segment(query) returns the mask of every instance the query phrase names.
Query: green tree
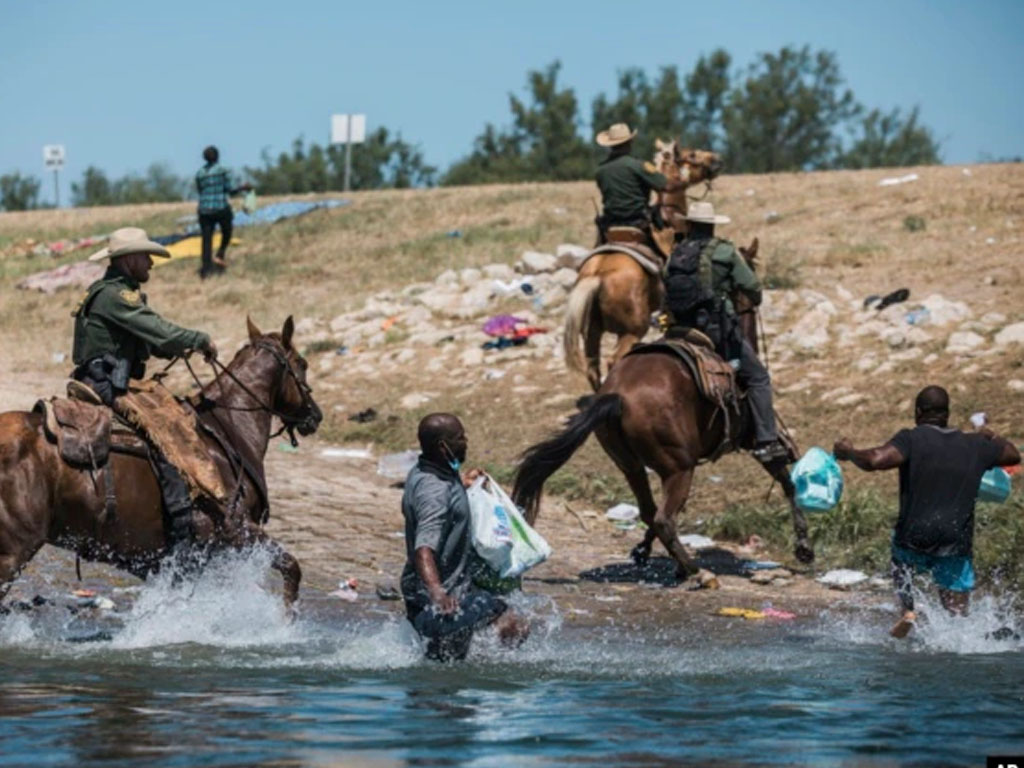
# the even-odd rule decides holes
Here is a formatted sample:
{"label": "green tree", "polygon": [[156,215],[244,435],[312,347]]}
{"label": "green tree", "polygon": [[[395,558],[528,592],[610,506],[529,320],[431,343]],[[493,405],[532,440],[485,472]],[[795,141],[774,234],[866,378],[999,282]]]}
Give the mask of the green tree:
{"label": "green tree", "polygon": [[20,211],[33,209],[38,207],[38,200],[41,183],[37,178],[30,176],[22,176],[19,172],[0,175],[0,209],[7,211]]}
{"label": "green tree", "polygon": [[930,128],[919,124],[919,108],[915,106],[904,119],[898,108],[886,114],[877,109],[873,110],[862,119],[859,125],[859,135],[855,137],[852,146],[841,157],[839,165],[846,168],[892,167],[936,164],[940,162],[939,145]]}
{"label": "green tree", "polygon": [[730,89],[730,75],[731,57],[724,49],[717,49],[709,55],[702,55],[692,71],[686,78],[685,82],[682,142],[690,148],[720,150],[723,144],[722,127],[722,117]]}
{"label": "green tree", "polygon": [[165,163],[152,163],[143,175],[131,173],[111,181],[102,170],[94,166],[87,167],[80,181],[71,184],[73,206],[97,206],[130,204],[152,202],[173,202],[185,199],[190,187],[189,182],[173,173]]}
{"label": "green tree", "polygon": [[110,181],[102,170],[94,166],[90,166],[84,171],[80,182],[71,182],[72,202],[74,206],[99,206],[115,204],[114,194]]}
{"label": "green tree", "polygon": [[472,153],[452,166],[441,182],[445,184],[468,184],[500,181],[551,180],[571,180],[589,177],[592,172],[592,153],[589,143],[579,136],[578,103],[573,89],[559,87],[558,74],[562,64],[556,60],[544,70],[532,71],[527,76],[529,103],[510,93],[509,99],[513,125],[508,131],[500,131],[489,124],[475,141]]}
{"label": "green tree", "polygon": [[859,114],[860,109],[849,89],[845,89],[835,54],[827,51],[812,52],[808,46],[798,49],[785,47],[776,54],[763,52],[748,68],[745,79],[733,87],[722,109],[722,122],[725,134],[726,166],[733,172],[763,172],[825,168],[834,166],[841,154],[841,142],[837,133],[839,127]]}

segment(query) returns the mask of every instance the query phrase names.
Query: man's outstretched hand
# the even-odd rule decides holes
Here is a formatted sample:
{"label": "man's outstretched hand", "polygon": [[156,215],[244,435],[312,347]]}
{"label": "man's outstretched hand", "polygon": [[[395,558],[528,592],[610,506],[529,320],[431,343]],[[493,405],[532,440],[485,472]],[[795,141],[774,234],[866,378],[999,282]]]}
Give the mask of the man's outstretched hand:
{"label": "man's outstretched hand", "polygon": [[846,460],[850,459],[855,449],[851,440],[847,438],[842,438],[835,442],[833,448],[833,455],[838,460]]}

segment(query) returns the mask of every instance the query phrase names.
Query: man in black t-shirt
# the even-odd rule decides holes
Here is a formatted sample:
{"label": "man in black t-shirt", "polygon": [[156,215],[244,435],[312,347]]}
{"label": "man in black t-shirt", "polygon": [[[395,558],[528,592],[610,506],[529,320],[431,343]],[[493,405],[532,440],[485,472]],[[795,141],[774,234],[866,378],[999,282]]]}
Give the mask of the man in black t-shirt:
{"label": "man in black t-shirt", "polygon": [[975,501],[982,475],[991,467],[1015,465],[1021,462],[1020,454],[1013,444],[986,429],[971,434],[948,428],[949,394],[939,386],[928,386],[917,395],[915,406],[916,427],[899,431],[888,443],[873,449],[857,450],[847,438],[836,442],[833,451],[837,460],[849,460],[866,472],[899,468],[900,513],[892,536],[892,576],[904,613],[890,633],[895,637],[905,637],[912,627],[915,619],[911,580],[914,571],[929,570],[937,585],[943,606],[952,613],[966,614],[974,578],[972,555]]}

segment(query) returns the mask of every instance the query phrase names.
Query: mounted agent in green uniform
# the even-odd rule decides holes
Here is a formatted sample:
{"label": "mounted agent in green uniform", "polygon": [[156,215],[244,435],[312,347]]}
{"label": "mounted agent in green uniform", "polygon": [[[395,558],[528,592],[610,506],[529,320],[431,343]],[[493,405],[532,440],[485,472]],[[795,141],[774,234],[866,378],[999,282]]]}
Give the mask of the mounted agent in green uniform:
{"label": "mounted agent in green uniform", "polygon": [[681,180],[671,180],[657,171],[653,163],[641,161],[631,156],[632,143],[637,133],[623,123],[618,123],[596,135],[596,143],[611,150],[607,158],[601,162],[596,175],[596,181],[602,195],[603,213],[597,220],[602,243],[607,228],[614,226],[631,226],[649,232],[653,215],[650,205],[651,192],[673,191],[684,187]]}
{"label": "mounted agent in green uniform", "polygon": [[[145,230],[129,227],[117,230],[111,236],[108,246],[90,257],[90,261],[110,261],[106,273],[89,287],[83,300],[74,311],[73,378],[89,386],[106,405],[115,407],[117,398],[126,392],[130,378],[144,378],[148,357],[172,358],[193,349],[199,350],[209,357],[216,357],[216,347],[208,334],[184,328],[167,321],[149,307],[140,286],[148,280],[154,256],[169,258],[170,254],[163,246],[149,240]],[[179,541],[188,537],[192,511],[191,497],[179,471],[154,449],[153,454],[166,511],[170,519],[172,540]]]}
{"label": "mounted agent in green uniform", "polygon": [[[758,278],[731,242],[715,236],[715,225],[730,222],[728,216],[716,215],[710,202],[694,202],[689,207],[686,219],[689,223],[688,234],[676,247],[666,267],[665,280],[665,305],[673,317],[673,325],[696,328],[711,338],[719,355],[732,362],[737,372],[737,381],[746,391],[754,424],[756,445],[753,454],[761,462],[767,463],[789,455],[779,440],[774,413],[770,375],[748,340],[742,337],[732,297],[737,292],[744,294],[755,307],[761,304],[762,288]],[[688,262],[697,262],[690,268],[686,267]]]}

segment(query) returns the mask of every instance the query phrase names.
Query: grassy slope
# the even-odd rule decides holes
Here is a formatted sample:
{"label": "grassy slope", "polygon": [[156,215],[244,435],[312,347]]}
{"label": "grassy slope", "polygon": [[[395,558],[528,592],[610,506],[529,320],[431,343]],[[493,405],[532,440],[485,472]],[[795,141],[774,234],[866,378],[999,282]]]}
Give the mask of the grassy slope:
{"label": "grassy slope", "polygon": [[[584,183],[356,193],[350,207],[242,233],[230,277],[198,286],[192,261],[160,268],[149,288],[152,304],[183,324],[210,329],[224,350],[241,343],[246,312],[269,329],[289,314],[323,321],[361,306],[369,294],[432,279],[445,269],[515,261],[525,248],[552,251],[559,242],[590,242],[595,188]],[[721,233],[741,243],[759,235],[766,270],[831,296],[839,284],[858,297],[906,286],[919,298],[934,292],[969,303],[977,317],[993,310],[1024,321],[1024,301],[1020,296],[1024,247],[1024,165],[972,166],[969,177],[959,168],[916,168],[920,181],[879,189],[877,180],[906,172],[897,170],[725,177],[716,184],[712,200],[735,221]],[[318,397],[328,416],[323,433],[332,440],[372,441],[393,450],[412,446],[417,418],[442,406],[460,412],[469,426],[475,459],[506,475],[521,450],[558,424],[584,386],[552,361],[524,360],[499,364],[511,374],[498,381],[483,381],[480,370],[457,366],[458,349],[416,349],[412,361],[395,361],[408,332],[395,332],[384,347],[341,358],[323,336],[310,356]],[[954,420],[960,425],[973,410],[988,410],[995,428],[1022,439],[1020,394],[1007,391],[1006,380],[1024,377],[1022,348],[983,358],[973,370],[945,353],[939,339],[924,350],[941,353],[935,364],[907,361],[880,378],[853,368],[862,347],[833,342],[824,355],[775,363],[776,389],[787,390],[810,374],[812,387],[780,396],[778,406],[804,445],[829,445],[841,433],[861,443],[879,443],[910,420],[909,398],[925,383],[944,383],[954,395]],[[132,223],[155,233],[174,230],[174,220],[192,209],[186,204],[0,215],[0,280],[3,284],[0,349],[16,370],[58,372],[67,366],[51,362],[51,353],[68,349],[75,290],[49,297],[12,290],[14,278],[58,262],[13,254],[12,244],[28,236],[40,240],[91,234]],[[768,480],[748,458],[731,457],[699,472],[687,518],[688,528],[701,519],[704,530],[740,537],[756,531],[782,546],[789,526],[778,503],[763,504]],[[880,565],[895,499],[895,475],[870,477],[848,473],[849,505],[814,521],[826,559],[850,565]],[[550,486],[595,508],[629,497],[616,469],[590,444]],[[979,556],[987,563],[1024,552],[1019,491],[1014,505],[982,510]],[[870,399],[852,408],[823,402],[820,394],[841,385],[868,394]],[[422,408],[402,409],[398,402],[409,391],[428,391],[438,396]],[[346,415],[371,405],[385,417],[364,427],[347,422]],[[913,233],[903,225],[906,216],[923,217],[927,228]],[[438,371],[426,367],[436,359],[443,364]],[[445,236],[457,228],[462,238]]]}

